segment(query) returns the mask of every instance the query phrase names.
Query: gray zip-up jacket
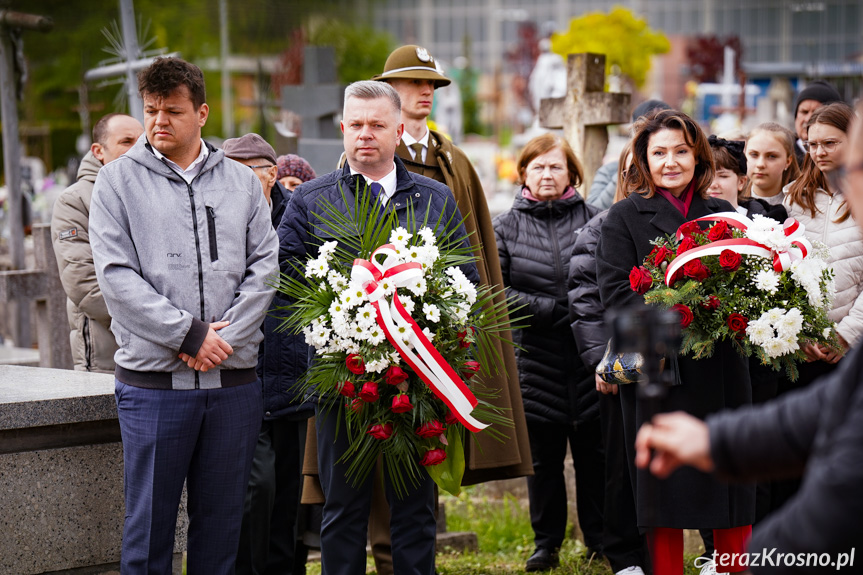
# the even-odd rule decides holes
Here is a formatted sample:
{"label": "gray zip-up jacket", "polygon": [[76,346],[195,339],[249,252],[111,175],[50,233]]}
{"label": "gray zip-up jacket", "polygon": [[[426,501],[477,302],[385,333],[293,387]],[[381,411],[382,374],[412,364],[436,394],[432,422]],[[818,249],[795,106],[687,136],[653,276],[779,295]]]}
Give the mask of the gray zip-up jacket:
{"label": "gray zip-up jacket", "polygon": [[[205,389],[234,386],[254,382],[258,347],[263,336],[260,327],[275,290],[267,283],[278,269],[278,242],[270,221],[270,211],[254,172],[237,162],[225,161],[224,152],[211,147],[200,173],[188,184],[173,169],[155,157],[144,134],[124,156],[101,168],[95,184],[90,213],[90,235],[97,276],[112,319],[111,327],[118,340],[116,378],[133,386],[166,389]],[[225,320],[231,323],[217,333],[233,347],[233,353],[218,367],[205,372],[194,371],[177,357],[182,352],[195,357],[205,337],[210,323]]]}

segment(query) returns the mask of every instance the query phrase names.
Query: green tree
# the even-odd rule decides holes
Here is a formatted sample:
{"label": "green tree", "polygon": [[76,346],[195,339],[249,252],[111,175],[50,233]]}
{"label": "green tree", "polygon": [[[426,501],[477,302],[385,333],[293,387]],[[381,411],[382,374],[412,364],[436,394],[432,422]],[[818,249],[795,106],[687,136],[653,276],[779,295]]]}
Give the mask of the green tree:
{"label": "green tree", "polygon": [[362,80],[368,80],[373,76],[382,72],[388,55],[395,47],[395,40],[390,34],[380,32],[368,26],[333,19],[329,17],[312,18],[306,30],[308,30],[308,44],[313,45],[334,47],[339,81],[345,84]]}
{"label": "green tree", "polygon": [[663,33],[649,29],[646,20],[636,17],[630,10],[620,7],[614,7],[609,13],[593,12],[571,19],[567,32],[553,34],[551,38],[552,51],[564,57],[571,53],[593,52],[606,54],[606,75],[610,72],[612,66],[617,65],[622,73],[631,79],[637,88],[643,86],[650,67],[650,57],[654,54],[667,53],[670,49],[670,43]]}

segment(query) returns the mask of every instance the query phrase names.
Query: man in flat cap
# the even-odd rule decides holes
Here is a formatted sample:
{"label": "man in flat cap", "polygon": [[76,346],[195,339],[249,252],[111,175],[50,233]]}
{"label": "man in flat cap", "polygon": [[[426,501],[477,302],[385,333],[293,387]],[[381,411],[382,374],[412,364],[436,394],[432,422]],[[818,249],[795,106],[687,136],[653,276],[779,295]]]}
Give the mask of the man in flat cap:
{"label": "man in flat cap", "polygon": [[[389,83],[398,93],[402,101],[401,118],[405,128],[395,153],[409,171],[423,175],[443,183],[452,190],[476,256],[481,283],[502,290],[503,282],[496,242],[487,203],[479,177],[466,154],[441,133],[428,129],[427,121],[433,106],[435,89],[449,85],[451,81],[442,74],[439,64],[424,47],[407,45],[394,50],[387,59],[383,72],[372,79]],[[515,425],[508,441],[502,442],[480,435],[481,450],[471,442],[466,443],[466,467],[463,483],[467,485],[493,480],[520,477],[532,474],[531,457],[513,347],[497,343],[502,363],[500,373],[485,377],[481,383],[497,391],[499,396],[494,403],[509,411]],[[386,550],[389,528],[385,518],[373,512],[373,520],[370,528],[373,549],[380,573],[390,573],[385,559],[381,565],[381,549]],[[387,502],[376,500],[375,509]]]}
{"label": "man in flat cap", "polygon": [[[276,295],[262,326],[264,338],[259,347],[257,374],[262,386],[263,398],[263,419],[254,455],[244,509],[236,567],[236,575],[272,573],[291,573],[294,565],[296,542],[296,530],[301,484],[301,469],[308,417],[314,415],[314,406],[304,402],[293,386],[307,367],[308,347],[303,337],[277,329],[283,320],[278,309],[287,306],[288,302]],[[263,193],[270,205],[272,228],[276,230],[289,201],[291,192],[277,180],[279,167],[274,148],[258,134],[251,133],[227,140],[222,144],[225,156],[250,168],[260,180]]]}

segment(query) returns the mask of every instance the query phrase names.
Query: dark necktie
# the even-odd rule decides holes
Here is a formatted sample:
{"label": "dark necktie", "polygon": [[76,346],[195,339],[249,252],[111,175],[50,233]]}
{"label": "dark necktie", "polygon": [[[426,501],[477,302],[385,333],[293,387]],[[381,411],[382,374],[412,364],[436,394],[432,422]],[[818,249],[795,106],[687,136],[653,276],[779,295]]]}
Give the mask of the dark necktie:
{"label": "dark necktie", "polygon": [[380,201],[385,198],[385,193],[383,198],[380,197],[383,193],[383,189],[382,185],[377,182],[372,182],[369,187],[372,200],[375,201]]}
{"label": "dark necktie", "polygon": [[424,147],[422,143],[417,142],[410,145],[409,147],[415,152],[415,156],[414,160],[418,163],[424,163],[423,156],[423,149]]}

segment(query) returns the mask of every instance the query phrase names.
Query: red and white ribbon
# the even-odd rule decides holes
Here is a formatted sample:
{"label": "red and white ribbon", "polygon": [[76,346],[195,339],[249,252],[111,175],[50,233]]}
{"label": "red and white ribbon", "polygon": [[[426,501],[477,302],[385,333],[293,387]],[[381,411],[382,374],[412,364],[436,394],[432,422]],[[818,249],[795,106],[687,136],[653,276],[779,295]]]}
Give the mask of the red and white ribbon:
{"label": "red and white ribbon", "polygon": [[[774,270],[778,273],[788,270],[793,262],[804,259],[812,249],[811,243],[804,235],[805,227],[793,218],[787,218],[783,225],[783,229],[785,236],[792,240],[790,246],[783,250],[776,250],[748,238],[739,238],[715,241],[686,251],[671,262],[666,271],[665,278],[666,285],[670,285],[671,278],[688,263],[696,259],[707,256],[719,256],[723,250],[729,249],[741,255],[753,255],[772,259]],[[723,212],[699,218],[691,221],[707,221],[724,222],[730,226],[746,231],[753,221],[737,212]],[[679,228],[676,235],[679,241],[684,236]]]}
{"label": "red and white ribbon", "polygon": [[[370,260],[355,259],[351,275],[352,280],[363,286],[371,303],[377,311],[377,321],[387,338],[404,360],[442,401],[449,407],[457,419],[470,431],[477,432],[488,426],[474,418],[471,413],[478,403],[476,398],[458,375],[434,347],[401,303],[396,292],[388,305],[380,280],[389,279],[395,287],[403,287],[421,278],[423,274],[421,263],[397,263],[397,255],[393,245],[385,244],[373,252]],[[405,333],[414,350],[400,336],[401,331]],[[384,256],[380,262],[378,256]]]}

